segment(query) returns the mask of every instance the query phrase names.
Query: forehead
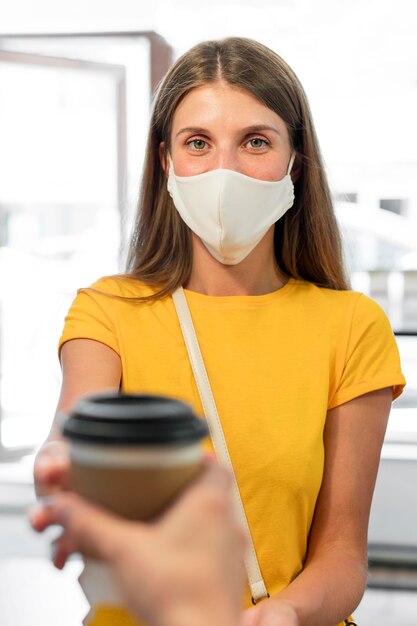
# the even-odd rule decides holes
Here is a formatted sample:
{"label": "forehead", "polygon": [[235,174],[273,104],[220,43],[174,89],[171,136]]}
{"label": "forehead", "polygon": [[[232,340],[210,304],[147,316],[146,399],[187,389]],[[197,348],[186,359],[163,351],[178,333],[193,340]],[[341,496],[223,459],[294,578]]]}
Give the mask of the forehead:
{"label": "forehead", "polygon": [[174,137],[182,127],[199,127],[214,130],[218,128],[236,130],[244,127],[264,125],[275,127],[282,135],[287,136],[286,124],[279,115],[269,108],[253,94],[248,90],[220,81],[192,89],[182,100],[174,113],[172,131]]}

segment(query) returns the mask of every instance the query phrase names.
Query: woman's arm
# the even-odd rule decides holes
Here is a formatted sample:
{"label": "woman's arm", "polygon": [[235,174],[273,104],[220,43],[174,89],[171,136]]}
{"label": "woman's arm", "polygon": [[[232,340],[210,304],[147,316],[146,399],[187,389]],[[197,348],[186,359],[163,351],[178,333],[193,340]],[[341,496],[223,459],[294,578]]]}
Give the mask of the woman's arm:
{"label": "woman's arm", "polygon": [[392,388],[386,388],[366,394],[333,409],[328,412],[324,434],[325,454],[324,475],[310,534],[307,558],[303,571],[286,589],[245,612],[244,617],[244,626],[334,626],[348,617],[360,602],[365,589],[367,574],[367,533],[371,501],[376,479],[382,445],[392,400]]}
{"label": "woman's arm", "polygon": [[67,445],[61,437],[60,432],[61,415],[71,410],[76,402],[81,396],[105,390],[119,390],[121,379],[121,363],[119,355],[106,345],[96,341],[87,339],[75,339],[67,342],[63,345],[61,353],[62,381],[61,391],[55,416],[48,438],[38,453],[35,460],[34,471],[35,488],[39,497],[67,487],[68,467],[68,458]]}

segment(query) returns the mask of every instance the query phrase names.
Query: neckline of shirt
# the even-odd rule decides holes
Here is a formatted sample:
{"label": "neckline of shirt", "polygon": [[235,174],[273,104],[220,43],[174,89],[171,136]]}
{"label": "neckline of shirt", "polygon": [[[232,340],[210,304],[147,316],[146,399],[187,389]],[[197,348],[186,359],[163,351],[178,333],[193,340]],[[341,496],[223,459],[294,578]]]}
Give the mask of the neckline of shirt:
{"label": "neckline of shirt", "polygon": [[290,277],[285,285],[274,291],[269,293],[258,295],[238,295],[216,296],[203,294],[184,288],[184,292],[186,296],[187,300],[190,304],[201,304],[205,306],[216,307],[235,307],[251,305],[255,307],[265,305],[287,296],[295,287],[298,280]]}

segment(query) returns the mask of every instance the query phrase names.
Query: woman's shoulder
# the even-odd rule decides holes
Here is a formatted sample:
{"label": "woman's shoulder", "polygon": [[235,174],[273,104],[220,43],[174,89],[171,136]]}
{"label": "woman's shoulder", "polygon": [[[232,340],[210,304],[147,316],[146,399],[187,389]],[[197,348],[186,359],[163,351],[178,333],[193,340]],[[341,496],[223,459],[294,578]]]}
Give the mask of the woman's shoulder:
{"label": "woman's shoulder", "polygon": [[296,291],[301,299],[304,299],[310,307],[324,308],[335,312],[339,310],[340,312],[345,313],[358,314],[362,316],[385,316],[385,313],[380,305],[370,297],[361,292],[348,289],[345,290],[333,289],[326,287],[322,287],[310,282],[301,280],[296,280]]}
{"label": "woman's shoulder", "polygon": [[347,289],[333,289],[328,287],[324,287],[308,281],[300,279],[292,279],[295,285],[296,291],[299,295],[301,297],[311,300],[311,301],[324,302],[328,301],[336,304],[337,303],[345,304],[350,301],[355,301],[364,295],[360,292]]}
{"label": "woman's shoulder", "polygon": [[124,298],[146,298],[154,295],[157,290],[155,287],[146,284],[138,279],[126,274],[116,274],[101,277],[88,287],[81,290],[82,291],[91,291],[100,294]]}

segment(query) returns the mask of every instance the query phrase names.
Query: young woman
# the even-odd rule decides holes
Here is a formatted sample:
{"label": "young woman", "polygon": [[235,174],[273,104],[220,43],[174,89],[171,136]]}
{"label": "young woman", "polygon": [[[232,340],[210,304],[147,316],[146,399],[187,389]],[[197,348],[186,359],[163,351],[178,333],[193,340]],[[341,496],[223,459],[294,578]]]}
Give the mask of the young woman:
{"label": "young woman", "polygon": [[[349,291],[343,267],[340,241],[320,153],[305,94],[296,76],[280,57],[258,43],[238,38],[199,44],[178,60],[159,87],[153,110],[136,227],[126,275],[105,278],[79,292],[69,312],[60,344],[63,381],[57,414],[70,408],[79,396],[107,388],[178,396],[203,412],[171,294],[182,285],[189,306],[222,425],[262,575],[270,597],[253,606],[248,588],[245,595],[244,626],[334,626],[342,622],[359,603],[366,583],[368,516],[390,404],[404,387],[395,340],[386,317],[378,305],[363,295]],[[67,456],[55,425],[34,466],[38,493],[66,487]]]}

